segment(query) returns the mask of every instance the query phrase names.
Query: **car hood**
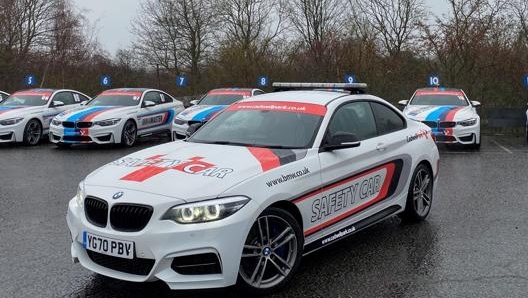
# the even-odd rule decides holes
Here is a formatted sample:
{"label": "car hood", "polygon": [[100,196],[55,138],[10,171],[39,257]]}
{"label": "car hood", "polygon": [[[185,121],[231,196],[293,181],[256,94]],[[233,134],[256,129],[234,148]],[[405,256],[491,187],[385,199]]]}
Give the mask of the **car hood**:
{"label": "car hood", "polygon": [[198,121],[203,122],[208,120],[217,113],[221,111],[227,107],[226,105],[196,105],[186,109],[177,115],[177,118],[187,121]]}
{"label": "car hood", "polygon": [[408,117],[415,120],[422,121],[459,121],[477,117],[477,114],[472,106],[439,106],[417,105],[407,106],[404,111],[404,114]]}
{"label": "car hood", "polygon": [[38,113],[43,112],[41,111],[47,107],[45,106],[0,106],[0,120],[7,119],[15,117],[24,117],[29,114]]}
{"label": "car hood", "polygon": [[132,113],[137,110],[137,107],[133,106],[132,107],[128,106],[124,107],[120,106],[85,106],[74,109],[68,110],[58,115],[57,115],[56,119],[60,121],[94,121],[110,119],[115,118],[120,118],[127,114]]}
{"label": "car hood", "polygon": [[[293,155],[298,154],[290,150],[286,150],[274,156],[269,156],[271,150],[262,148],[252,148],[240,146],[234,146],[194,143],[177,141],[146,149],[121,158],[102,167],[90,174],[85,180],[85,185],[114,187],[120,189],[128,189],[157,194],[190,202],[217,197],[230,188],[269,169],[266,165],[270,159],[295,160]],[[268,150],[263,155],[262,152]]]}

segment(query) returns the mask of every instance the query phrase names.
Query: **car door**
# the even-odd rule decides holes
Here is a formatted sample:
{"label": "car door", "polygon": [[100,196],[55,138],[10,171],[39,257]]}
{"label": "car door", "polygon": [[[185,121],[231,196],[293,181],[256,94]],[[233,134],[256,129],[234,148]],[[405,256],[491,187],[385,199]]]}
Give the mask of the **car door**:
{"label": "car door", "polygon": [[321,169],[322,190],[320,194],[313,198],[311,214],[309,214],[310,224],[304,235],[318,238],[329,233],[339,231],[345,233],[350,232],[351,219],[360,212],[372,206],[382,203],[395,190],[393,180],[398,178],[402,163],[396,156],[398,152],[394,148],[390,133],[379,135],[376,117],[369,100],[359,101],[355,100],[341,104],[334,112],[328,124],[322,146],[335,135],[339,133],[355,134],[360,143],[357,147],[328,151],[322,150],[319,154]]}
{"label": "car door", "polygon": [[[44,130],[49,129],[50,122],[55,116],[67,110],[78,107],[80,104],[80,102],[76,102],[73,93],[69,91],[61,91],[54,94],[48,104],[48,111],[45,112],[43,116],[43,126]],[[56,105],[57,101],[62,103],[65,105]]]}
{"label": "car door", "polygon": [[[147,91],[144,96],[138,116],[138,132],[141,134],[145,134],[162,129],[160,127],[167,121],[166,109],[163,102],[162,104],[160,93],[156,91]],[[151,102],[154,103],[154,106],[147,106],[147,102]]]}

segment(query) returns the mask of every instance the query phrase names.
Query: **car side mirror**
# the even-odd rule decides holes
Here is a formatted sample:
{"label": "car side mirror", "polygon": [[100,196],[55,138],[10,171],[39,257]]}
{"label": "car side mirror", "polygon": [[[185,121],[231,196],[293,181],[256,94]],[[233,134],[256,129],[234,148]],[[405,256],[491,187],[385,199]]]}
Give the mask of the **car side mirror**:
{"label": "car side mirror", "polygon": [[85,106],[88,101],[84,101],[80,103],[80,106]]}
{"label": "car side mirror", "polygon": [[338,132],[332,136],[326,143],[323,147],[323,151],[331,151],[335,150],[351,148],[360,146],[360,141],[356,134],[352,133],[342,132]]}
{"label": "car side mirror", "polygon": [[143,106],[144,107],[148,107],[146,108],[151,107],[152,107],[156,105],[154,102],[150,101],[144,101]]}
{"label": "car side mirror", "polygon": [[409,101],[407,100],[400,100],[402,101],[398,101],[398,105],[404,107],[408,104]]}
{"label": "car side mirror", "polygon": [[52,101],[51,106],[52,107],[60,107],[65,105],[64,102],[60,101]]}
{"label": "car side mirror", "polygon": [[186,136],[187,138],[194,134],[199,128],[203,126],[204,123],[202,122],[198,122],[200,123],[194,123],[190,125],[189,126],[186,132]]}
{"label": "car side mirror", "polygon": [[477,101],[471,101],[472,106],[475,107],[480,107],[481,106],[481,102]]}
{"label": "car side mirror", "polygon": [[190,106],[193,106],[198,104],[199,100],[192,100],[189,102]]}

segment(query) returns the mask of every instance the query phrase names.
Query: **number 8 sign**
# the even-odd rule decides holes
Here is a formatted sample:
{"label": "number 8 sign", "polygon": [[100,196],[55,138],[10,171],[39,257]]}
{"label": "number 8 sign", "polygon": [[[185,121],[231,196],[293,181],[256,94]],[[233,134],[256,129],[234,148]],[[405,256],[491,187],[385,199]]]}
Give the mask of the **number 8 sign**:
{"label": "number 8 sign", "polygon": [[262,75],[258,77],[258,86],[260,87],[264,87],[268,86],[268,83],[269,81],[267,76]]}

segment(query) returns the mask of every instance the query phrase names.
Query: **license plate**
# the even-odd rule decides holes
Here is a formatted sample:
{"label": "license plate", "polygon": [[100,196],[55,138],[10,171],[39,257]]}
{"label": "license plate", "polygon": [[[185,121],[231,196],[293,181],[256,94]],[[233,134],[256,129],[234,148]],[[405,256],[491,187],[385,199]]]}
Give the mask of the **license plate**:
{"label": "license plate", "polygon": [[133,259],[134,255],[134,242],[114,239],[109,238],[100,236],[84,231],[83,234],[83,245],[85,249],[89,250],[103,254],[122,258]]}

